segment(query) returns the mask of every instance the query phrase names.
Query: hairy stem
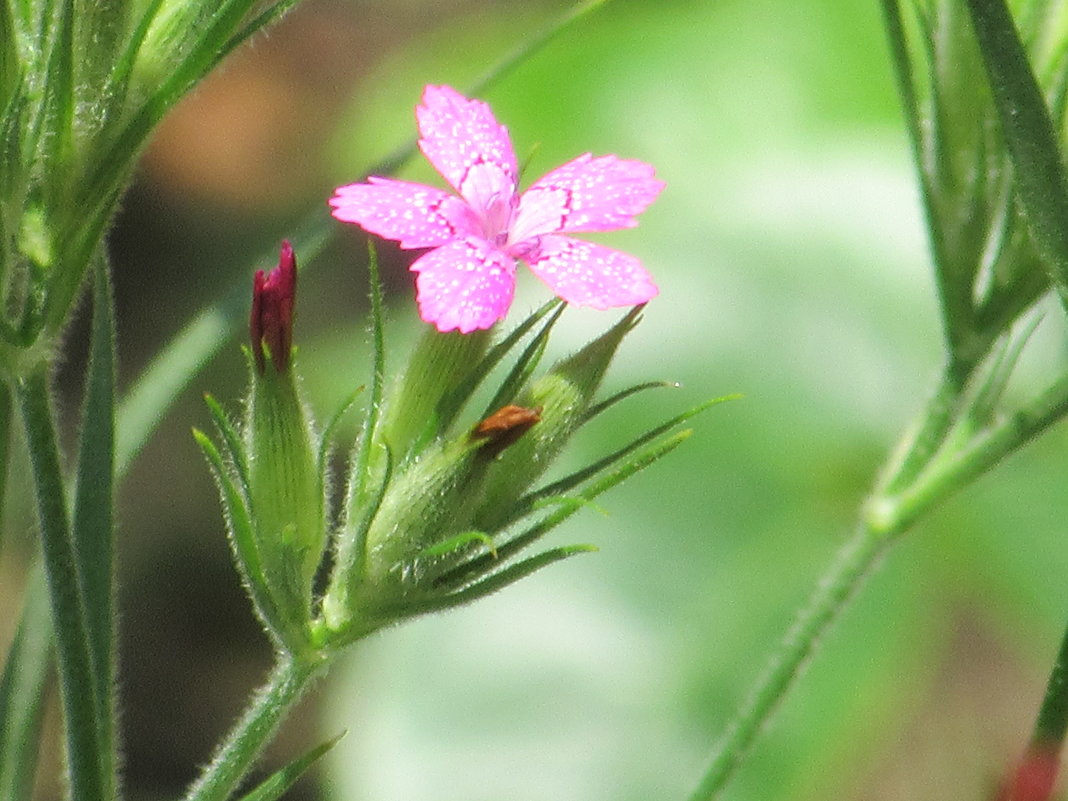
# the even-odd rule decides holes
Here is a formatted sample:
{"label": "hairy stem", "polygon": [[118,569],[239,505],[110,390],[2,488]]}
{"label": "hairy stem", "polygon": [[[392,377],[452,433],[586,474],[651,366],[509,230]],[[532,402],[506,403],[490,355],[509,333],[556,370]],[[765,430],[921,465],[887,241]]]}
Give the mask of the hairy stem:
{"label": "hairy stem", "polygon": [[93,665],[87,620],[80,589],[81,583],[66,503],[67,491],[61,469],[46,370],[42,368],[20,381],[16,389],[17,402],[21,412],[34,482],[38,520],[56,639],[57,661],[63,709],[71,793],[73,801],[109,801],[107,787],[114,787],[113,777],[108,775],[108,766],[115,764],[106,752],[102,735],[104,722],[97,719],[100,712],[89,689],[97,686]]}
{"label": "hairy stem", "polygon": [[313,663],[301,661],[288,656],[281,656],[264,686],[256,693],[245,712],[219,747],[213,759],[187,793],[185,801],[223,801],[230,797],[272,739],[287,714],[313,680],[326,670],[326,660]]}
{"label": "hairy stem", "polygon": [[698,787],[691,796],[691,801],[707,801],[714,798],[730,779],[765,726],[782,702],[815,650],[822,635],[837,618],[894,540],[861,526],[838,554],[832,565],[821,578],[813,595],[799,613],[717,745],[710,766]]}
{"label": "hairy stem", "polygon": [[[961,448],[945,456],[937,446],[932,450],[926,436],[908,436],[904,455],[895,461],[899,468],[885,477],[878,486],[895,489],[907,485],[898,492],[878,489],[864,508],[861,524],[820,579],[807,604],[801,610],[718,744],[709,767],[690,801],[708,801],[717,797],[795,682],[823,636],[863,584],[868,575],[897,538],[942,501],[964,487],[1068,414],[1068,375],[1017,412],[979,434]],[[954,378],[949,374],[916,428],[919,432],[946,429],[952,417],[944,417]],[[901,477],[906,466],[913,477],[906,483]],[[944,442],[944,431],[937,441]]]}

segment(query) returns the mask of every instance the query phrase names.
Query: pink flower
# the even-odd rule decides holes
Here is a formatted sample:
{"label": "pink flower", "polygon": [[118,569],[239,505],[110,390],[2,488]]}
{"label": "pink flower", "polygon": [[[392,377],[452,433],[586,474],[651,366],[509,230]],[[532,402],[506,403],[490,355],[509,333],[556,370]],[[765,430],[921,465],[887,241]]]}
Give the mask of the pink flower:
{"label": "pink flower", "polygon": [[448,86],[427,86],[416,112],[422,153],[460,196],[426,185],[378,177],[338,188],[330,202],[335,217],[411,249],[433,248],[414,261],[421,318],[443,331],[458,329],[463,333],[488,328],[506,315],[514,295],[516,260],[522,260],[558,296],[570,303],[603,309],[645,303],[659,291],[636,257],[561,234],[634,228],[637,216],[655,199],[664,186],[650,165],[609,155],[596,158],[587,153],[550,172],[520,194],[516,158],[506,127],[497,122],[487,104],[466,98]]}

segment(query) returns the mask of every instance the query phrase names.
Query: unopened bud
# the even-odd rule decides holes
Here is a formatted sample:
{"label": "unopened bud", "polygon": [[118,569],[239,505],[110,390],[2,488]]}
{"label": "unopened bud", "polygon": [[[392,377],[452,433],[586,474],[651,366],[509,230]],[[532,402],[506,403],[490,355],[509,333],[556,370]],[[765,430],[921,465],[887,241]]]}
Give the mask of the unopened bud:
{"label": "unopened bud", "polygon": [[249,324],[252,350],[257,369],[262,376],[266,371],[265,349],[278,373],[285,372],[289,363],[292,346],[293,315],[297,273],[295,256],[289,241],[282,242],[278,266],[268,273],[258,269],[254,277],[252,305]]}
{"label": "unopened bud", "polygon": [[[268,578],[293,601],[309,607],[312,583],[325,547],[324,494],[311,427],[290,363],[296,264],[291,245],[284,241],[278,267],[265,276],[261,270],[255,275],[252,313],[250,321],[256,365],[248,404],[247,443],[252,518]],[[265,356],[269,355],[275,370],[267,370]]]}

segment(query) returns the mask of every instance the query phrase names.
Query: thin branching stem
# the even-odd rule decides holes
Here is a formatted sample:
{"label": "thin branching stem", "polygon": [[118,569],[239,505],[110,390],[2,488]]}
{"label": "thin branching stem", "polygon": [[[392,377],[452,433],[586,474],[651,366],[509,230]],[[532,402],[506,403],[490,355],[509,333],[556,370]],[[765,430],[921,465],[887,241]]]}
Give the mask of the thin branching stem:
{"label": "thin branching stem", "polygon": [[[893,543],[939,503],[966,486],[1068,414],[1068,376],[1063,377],[1033,401],[1004,420],[977,434],[967,443],[945,455],[937,445],[932,449],[925,436],[906,436],[903,457],[897,461],[898,471],[887,475],[866,505],[858,528],[817,583],[808,603],[802,608],[717,745],[709,767],[690,801],[710,801],[718,796],[798,678],[822,638]],[[921,432],[949,430],[956,378],[947,375],[916,429]],[[936,439],[939,444],[946,442],[944,433]],[[905,479],[900,471],[907,469],[911,475]]]}

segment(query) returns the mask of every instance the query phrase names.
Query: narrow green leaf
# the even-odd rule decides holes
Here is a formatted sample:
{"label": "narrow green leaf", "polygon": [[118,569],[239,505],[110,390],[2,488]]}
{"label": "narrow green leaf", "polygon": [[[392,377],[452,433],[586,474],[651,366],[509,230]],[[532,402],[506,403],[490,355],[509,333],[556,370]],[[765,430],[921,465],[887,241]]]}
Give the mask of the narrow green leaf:
{"label": "narrow green leaf", "polygon": [[[149,0],[128,37],[124,48],[108,77],[108,86],[104,93],[116,107],[121,107],[127,97],[132,73],[148,31],[164,0]],[[112,121],[119,118],[112,116]]]}
{"label": "narrow green leaf", "polygon": [[[14,76],[17,80],[6,103],[0,104],[0,173],[0,191],[3,197],[13,197],[24,180],[25,174],[28,168],[27,159],[23,151],[25,132],[27,99],[24,93],[24,82],[21,76]],[[2,268],[0,275],[7,284],[11,264],[7,261],[11,257],[6,248],[0,257]],[[5,232],[10,226],[6,220],[0,220],[0,225]],[[5,241],[11,241],[12,236],[5,236]]]}
{"label": "narrow green leaf", "polygon": [[[87,272],[104,236],[105,230],[113,215],[123,188],[134,163],[128,158],[123,180],[117,182],[111,191],[79,201],[64,198],[56,204],[62,209],[78,209],[77,230],[64,245],[61,269],[54,269],[47,276],[47,286],[39,308],[31,307],[26,315],[22,329],[24,341],[27,345],[37,340],[44,331],[45,338],[57,335],[67,322],[73,305],[82,289]],[[66,182],[55,180],[57,186],[68,186]],[[36,296],[30,295],[30,300],[35,302]]]}
{"label": "narrow green leaf", "polygon": [[97,712],[108,797],[113,796],[117,787],[117,755],[114,690],[116,635],[115,631],[114,534],[112,510],[114,490],[114,445],[115,361],[113,299],[106,259],[102,254],[97,261],[93,290],[93,315],[90,345],[90,356],[81,426],[72,532],[73,549],[79,564],[80,585],[95,683],[92,689],[97,706]]}
{"label": "narrow green leaf", "polygon": [[48,583],[56,646],[63,709],[69,781],[72,801],[113,801],[104,791],[110,781],[105,778],[106,753],[100,735],[103,722],[97,719],[96,693],[91,690],[99,685],[93,670],[92,648],[81,592],[77,557],[73,549],[66,500],[66,491],[61,470],[47,375],[43,369],[24,378],[17,387],[17,397],[31,463],[44,562]]}
{"label": "narrow green leaf", "polygon": [[1048,681],[1045,695],[1038,714],[1032,737],[1032,743],[1037,746],[1056,746],[1052,753],[1059,753],[1068,732],[1068,629],[1062,637],[1061,644]]}
{"label": "narrow green leaf", "polygon": [[983,380],[974,393],[968,406],[965,419],[972,429],[985,426],[995,418],[999,403],[1025,346],[1041,322],[1041,316],[1035,315],[1016,336],[1006,336],[1004,343],[991,359]]}
{"label": "narrow green leaf", "polygon": [[1017,187],[1036,245],[1045,258],[1045,266],[1063,301],[1068,304],[1068,200],[1068,186],[1057,141],[1046,105],[1009,12],[1003,0],[968,0],[967,4],[1001,123],[1002,131],[1016,174]]}
{"label": "narrow green leaf", "polygon": [[[59,8],[52,40],[45,83],[46,109],[44,140],[44,161],[54,173],[58,170],[69,171],[73,154],[74,142],[75,85],[73,47],[74,43],[74,0],[59,0]],[[65,182],[52,180],[47,186],[62,186]]]}
{"label": "narrow green leaf", "polygon": [[500,558],[506,559],[528,546],[605,492],[659,460],[687,440],[693,433],[692,429],[687,429],[653,443],[635,454],[627,461],[584,488],[577,496],[582,502],[564,506],[518,536],[497,547]]}
{"label": "narrow green leaf", "polygon": [[309,751],[305,754],[274,773],[251,791],[242,797],[240,801],[276,801],[287,790],[316,762],[329,751],[345,736],[344,732]]}
{"label": "narrow green leaf", "polygon": [[55,27],[52,23],[53,11],[44,4],[28,4],[21,9],[22,22],[17,24],[24,36],[18,38],[32,42],[32,46],[24,46],[19,49],[23,56],[24,73],[34,85],[25,87],[24,91],[31,97],[28,105],[22,147],[23,163],[28,164],[37,156],[50,105],[42,99],[45,88],[38,77],[47,74]]}
{"label": "narrow green leaf", "polygon": [[464,379],[458,383],[456,389],[444,397],[438,406],[438,417],[440,429],[447,431],[465,405],[480,385],[500,362],[533,327],[537,322],[554,309],[563,307],[563,301],[555,299],[547,302],[531,314],[502,340],[493,346]]}
{"label": "narrow green leaf", "polygon": [[655,381],[638,384],[620,391],[606,399],[591,406],[584,414],[579,425],[583,425],[623,400],[633,395],[650,389],[661,388],[679,388],[680,384],[676,382],[662,381]]}
{"label": "narrow green leaf", "polygon": [[[943,29],[953,26],[944,20],[932,20],[919,2],[910,4],[916,13],[929,81],[929,120],[922,114],[899,0],[882,0],[884,21],[920,189],[947,345],[951,349],[959,342],[968,341],[972,315],[971,295],[972,283],[962,270],[975,270],[978,260],[963,258],[947,244],[947,233],[940,205],[940,192],[957,184],[959,176],[954,173],[953,164],[959,157],[957,151],[970,152],[967,147],[954,147],[947,139],[951,130],[967,129],[964,125],[953,127],[945,117],[947,106],[953,108],[954,99],[944,100],[940,77],[952,73],[953,52],[947,57],[945,50],[953,51],[952,31],[947,35]],[[971,176],[986,175],[986,168],[969,172]],[[978,199],[981,193],[973,189],[973,197]],[[934,29],[937,24],[942,30],[938,36]],[[961,221],[954,219],[953,226]]]}
{"label": "narrow green leaf", "polygon": [[334,433],[346,413],[353,408],[358,398],[365,390],[365,386],[359,386],[347,396],[326,424],[322,432],[321,440],[317,462],[319,467],[320,475],[325,475],[326,468]]}
{"label": "narrow green leaf", "polygon": [[[74,0],[73,14],[77,22],[74,42],[76,55],[77,85],[90,87],[94,93],[104,88],[123,45],[133,0]],[[111,106],[111,98],[103,93],[104,108]]]}
{"label": "narrow green leaf", "polygon": [[423,600],[412,599],[405,601],[403,606],[396,610],[384,610],[384,616],[397,620],[435,612],[443,611],[471,603],[496,592],[518,581],[547,566],[582,553],[595,552],[599,549],[592,545],[574,545],[552,549],[509,566],[493,574],[474,584],[447,595]]}
{"label": "narrow green leaf", "polygon": [[350,591],[355,581],[361,576],[366,555],[366,545],[368,533],[381,506],[393,476],[394,462],[391,449],[382,444],[384,466],[378,484],[363,506],[345,513],[352,516],[345,519],[334,538],[335,556],[329,579],[328,588],[322,599],[322,618],[313,625],[313,632],[317,642],[321,644],[326,641],[335,646],[339,643],[336,634],[351,627],[353,610],[350,601]]}
{"label": "narrow green leaf", "polygon": [[497,553],[493,539],[486,532],[476,531],[467,531],[448,538],[427,548],[421,552],[417,558],[431,558],[441,556],[460,551],[473,543],[481,543],[490,554],[496,557]]}
{"label": "narrow green leaf", "polygon": [[22,68],[20,63],[15,19],[10,6],[8,0],[0,0],[0,109],[7,109],[14,104],[18,86],[21,82]]}
{"label": "narrow green leaf", "polygon": [[537,367],[546,349],[551,332],[566,306],[561,303],[523,351],[486,407],[482,417],[487,417],[506,404],[512,402],[525,385]]}
{"label": "narrow green leaf", "polygon": [[385,369],[382,286],[378,269],[377,250],[372,242],[368,242],[371,317],[372,325],[373,366],[367,415],[360,439],[351,460],[346,511],[346,518],[355,519],[355,513],[365,496],[368,474],[372,464],[372,453],[376,445],[385,379]]}
{"label": "narrow green leaf", "polygon": [[22,615],[6,659],[0,685],[0,797],[9,801],[30,801],[37,762],[45,688],[53,655],[51,622],[46,585],[40,565],[36,565],[29,575],[24,596]]}
{"label": "narrow green leaf", "polygon": [[246,495],[234,480],[221,453],[209,437],[195,428],[192,433],[208,462],[218,487],[227,521],[227,529],[236,567],[257,614],[276,647],[289,652],[300,651],[307,639],[304,630],[304,621],[282,611],[271,594],[270,587],[257,542]]}
{"label": "narrow green leaf", "polygon": [[245,496],[249,495],[250,488],[248,460],[244,444],[240,435],[219,403],[209,394],[205,394],[205,402],[208,407],[214,423],[222,439],[226,450],[224,455],[232,464]]}
{"label": "narrow green leaf", "polygon": [[712,407],[727,401],[738,399],[741,395],[730,395],[709,400],[665,422],[634,439],[625,446],[580,470],[532,492],[517,502],[517,513],[509,519],[513,520],[522,517],[544,499],[565,494],[574,488],[611,468],[648,443]]}
{"label": "narrow green leaf", "polygon": [[669,453],[692,435],[692,430],[684,430],[650,445],[635,455],[627,462],[588,486],[575,498],[552,499],[559,503],[559,508],[542,518],[508,541],[497,546],[496,555],[482,555],[444,574],[436,580],[435,585],[443,587],[462,587],[475,578],[493,569],[495,562],[506,560],[528,547],[581,509],[590,504],[592,500]]}
{"label": "narrow green leaf", "polygon": [[271,5],[256,16],[231,38],[219,51],[219,61],[257,33],[269,27],[280,20],[291,9],[302,0],[280,0]]}
{"label": "narrow green leaf", "polygon": [[[393,458],[388,444],[380,442],[378,434],[385,368],[382,297],[382,288],[378,269],[377,252],[372,242],[368,242],[373,356],[372,378],[367,414],[359,439],[350,457],[342,516],[342,525],[335,540],[334,561],[327,592],[323,601],[323,614],[329,626],[334,629],[346,625],[350,618],[349,591],[354,578],[359,572],[364,555],[366,536],[392,478]],[[372,491],[371,480],[378,480]]]}

